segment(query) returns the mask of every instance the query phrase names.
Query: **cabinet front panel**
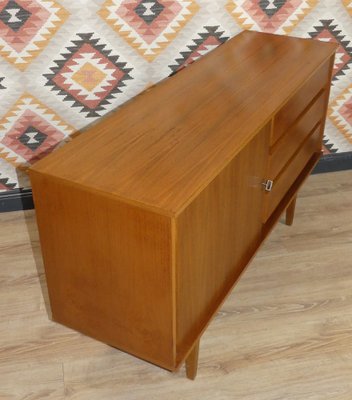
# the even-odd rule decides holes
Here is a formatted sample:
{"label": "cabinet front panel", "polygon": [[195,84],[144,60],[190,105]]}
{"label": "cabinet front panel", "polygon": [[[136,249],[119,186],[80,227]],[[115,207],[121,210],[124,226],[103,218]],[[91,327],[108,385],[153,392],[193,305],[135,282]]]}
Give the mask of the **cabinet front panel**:
{"label": "cabinet front panel", "polygon": [[294,157],[281,173],[274,181],[272,191],[265,193],[264,222],[266,222],[294,182],[306,165],[314,153],[319,153],[321,149],[321,125],[318,125],[308,138],[305,141],[297,153]]}
{"label": "cabinet front panel", "polygon": [[297,121],[277,143],[271,151],[271,153],[269,160],[269,173],[268,175],[270,179],[275,180],[287,163],[299,149],[304,141],[312,132],[317,125],[322,122],[324,116],[326,96],[324,91],[321,92],[319,97],[314,102]]}
{"label": "cabinet front panel", "polygon": [[128,205],[99,193],[85,191],[73,185],[67,185],[52,178],[35,174],[32,179],[36,209],[53,317],[56,321],[134,355],[170,369],[174,367],[173,347],[172,306],[171,237],[171,223],[169,218]]}
{"label": "cabinet front panel", "polygon": [[309,80],[286,104],[277,114],[274,120],[274,128],[271,140],[271,144],[274,144],[280,137],[284,135],[294,122],[318,93],[322,89],[326,86],[330,78],[330,65],[327,61]]}
{"label": "cabinet front panel", "polygon": [[183,212],[176,220],[176,279],[177,357],[179,362],[205,327],[231,289],[261,240],[261,214],[263,195],[262,182],[265,174],[269,141],[269,130],[266,126],[235,158],[218,176]]}

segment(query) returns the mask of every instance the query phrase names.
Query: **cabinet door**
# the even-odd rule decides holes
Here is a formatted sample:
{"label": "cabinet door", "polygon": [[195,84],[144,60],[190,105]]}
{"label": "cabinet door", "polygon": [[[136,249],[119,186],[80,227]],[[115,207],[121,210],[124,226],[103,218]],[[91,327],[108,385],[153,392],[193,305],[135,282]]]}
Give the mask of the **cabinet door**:
{"label": "cabinet door", "polygon": [[176,303],[177,307],[176,316],[177,360],[181,361],[231,289],[257,248],[261,240],[261,214],[263,199],[262,181],[265,175],[268,153],[269,129],[267,125],[254,138],[183,212],[176,220]]}

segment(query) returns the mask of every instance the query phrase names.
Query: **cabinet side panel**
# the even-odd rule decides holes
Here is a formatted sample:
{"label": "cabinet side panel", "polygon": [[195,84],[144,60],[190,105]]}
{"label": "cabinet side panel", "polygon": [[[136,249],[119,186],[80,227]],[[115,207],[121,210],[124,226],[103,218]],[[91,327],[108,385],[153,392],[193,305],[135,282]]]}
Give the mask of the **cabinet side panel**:
{"label": "cabinet side panel", "polygon": [[177,362],[181,362],[235,283],[261,241],[261,212],[263,196],[262,183],[266,169],[266,162],[268,154],[269,130],[267,125],[218,176],[184,211],[177,219],[176,293],[177,309]]}
{"label": "cabinet side panel", "polygon": [[106,343],[168,369],[174,369],[172,305],[171,243],[171,222],[169,218],[131,206],[101,194],[87,191],[70,184],[33,172],[31,176],[41,242],[52,312],[54,320]]}

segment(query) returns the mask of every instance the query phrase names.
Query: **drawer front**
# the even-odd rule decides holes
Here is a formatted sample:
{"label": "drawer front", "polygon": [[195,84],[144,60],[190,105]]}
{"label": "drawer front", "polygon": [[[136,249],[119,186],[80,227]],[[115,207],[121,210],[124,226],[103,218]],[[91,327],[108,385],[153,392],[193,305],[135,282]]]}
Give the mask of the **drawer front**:
{"label": "drawer front", "polygon": [[274,147],[270,150],[269,163],[269,173],[268,175],[270,179],[275,180],[276,178],[287,163],[298,150],[301,146],[305,139],[309,136],[319,123],[321,123],[324,117],[325,103],[325,90],[315,101],[296,123],[290,129]]}
{"label": "drawer front", "polygon": [[279,175],[275,181],[274,180],[272,191],[265,194],[263,222],[266,222],[291,186],[297,178],[314,153],[320,152],[321,146],[321,125],[318,125],[310,136],[306,140],[293,158],[283,171]]}
{"label": "drawer front", "polygon": [[274,129],[271,138],[271,144],[276,143],[279,138],[285,134],[285,133],[304,110],[318,93],[322,89],[326,86],[329,80],[329,64],[327,61],[313,76],[286,104],[278,113],[275,117],[274,124]]}

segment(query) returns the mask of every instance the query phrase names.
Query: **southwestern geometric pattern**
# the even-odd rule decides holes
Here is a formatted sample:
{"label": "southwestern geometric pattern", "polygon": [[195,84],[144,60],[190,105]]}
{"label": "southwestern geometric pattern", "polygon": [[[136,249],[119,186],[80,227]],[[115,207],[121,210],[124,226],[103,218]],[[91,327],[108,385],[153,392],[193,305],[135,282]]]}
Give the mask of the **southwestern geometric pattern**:
{"label": "southwestern geometric pattern", "polygon": [[332,121],[335,125],[338,130],[346,137],[346,139],[352,143],[352,132],[351,128],[352,124],[352,83],[339,95],[334,99],[330,105],[329,110],[329,116]]}
{"label": "southwestern geometric pattern", "polygon": [[335,148],[333,143],[331,142],[330,142],[329,138],[325,137],[324,137],[323,142],[323,155],[332,154],[337,153],[337,148]]}
{"label": "southwestern geometric pattern", "polygon": [[334,70],[334,75],[324,139],[325,153],[352,152],[352,0],[94,0],[0,0],[0,192],[29,186],[28,179],[23,171],[34,162],[70,140],[71,136],[151,85],[182,69],[244,29],[249,29],[325,41],[332,41],[339,44]]}
{"label": "southwestern geometric pattern", "polygon": [[282,34],[289,34],[294,28],[317,4],[319,0],[262,0],[258,1],[246,0],[230,0],[227,4],[228,10],[243,29],[251,29]]}
{"label": "southwestern geometric pattern", "polygon": [[102,18],[122,37],[137,51],[150,62],[154,60],[159,53],[172,41],[173,41],[179,32],[197,12],[199,8],[198,4],[192,0],[161,0],[157,1],[153,0],[140,0],[136,1],[126,0],[106,0],[99,13]]}
{"label": "southwestern geometric pattern", "polygon": [[342,1],[346,8],[352,16],[352,1],[350,0],[342,0]]}
{"label": "southwestern geometric pattern", "polygon": [[170,69],[174,73],[185,67],[195,61],[199,58],[204,55],[208,52],[220,45],[229,39],[229,37],[224,35],[224,31],[221,30],[220,26],[205,26],[203,31],[199,33],[197,38],[193,39],[192,43],[186,46],[186,50],[180,52],[181,57],[176,59],[174,65],[170,65]]}
{"label": "southwestern geometric pattern", "polygon": [[343,34],[341,29],[338,25],[335,20],[329,19],[331,20],[320,20],[318,26],[314,26],[314,32],[309,32],[310,37],[313,38],[338,43],[339,47],[336,53],[335,60],[335,64],[333,74],[333,81],[338,79],[340,75],[345,75],[347,70],[349,69],[352,61],[352,49],[351,40],[347,40],[345,34]]}
{"label": "southwestern geometric pattern", "polygon": [[126,85],[126,81],[133,79],[129,74],[133,68],[128,68],[126,62],[121,62],[119,55],[115,54],[93,33],[77,34],[77,40],[72,41],[73,46],[67,47],[68,52],[61,55],[61,59],[53,61],[57,65],[51,68],[52,73],[43,75],[48,79],[46,85],[52,88],[51,90],[58,93],[59,96],[64,96],[63,101],[71,103],[73,107],[77,108],[81,113],[85,113],[87,117],[100,117],[111,103]]}
{"label": "southwestern geometric pattern", "polygon": [[0,18],[6,26],[8,26],[12,31],[16,32],[22,28],[32,14],[26,9],[20,6],[20,4],[15,2],[11,0],[5,6],[0,13]]}
{"label": "southwestern geometric pattern", "polygon": [[16,188],[16,182],[12,183],[11,183],[9,178],[3,178],[1,174],[0,175],[0,192],[3,191],[8,191]]}
{"label": "southwestern geometric pattern", "polygon": [[8,1],[0,1],[0,55],[17,68],[21,70],[25,70],[36,56],[37,57],[48,44],[60,27],[68,17],[68,13],[58,2],[51,0],[12,0]]}
{"label": "southwestern geometric pattern", "polygon": [[0,157],[15,166],[29,166],[52,151],[74,132],[74,128],[66,124],[54,111],[49,109],[37,99],[25,92],[4,117],[0,121]]}

